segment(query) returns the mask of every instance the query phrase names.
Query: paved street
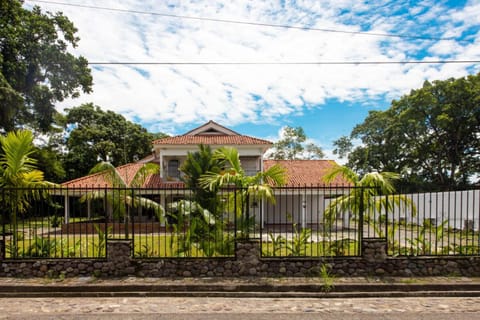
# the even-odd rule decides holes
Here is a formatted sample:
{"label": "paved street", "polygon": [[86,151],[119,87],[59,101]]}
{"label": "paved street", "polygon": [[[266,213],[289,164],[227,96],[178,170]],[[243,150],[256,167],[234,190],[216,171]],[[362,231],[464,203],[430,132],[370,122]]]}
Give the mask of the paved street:
{"label": "paved street", "polygon": [[470,298],[368,298],[354,299],[309,299],[297,298],[293,299],[281,298],[275,299],[257,298],[125,298],[6,298],[0,299],[0,319],[137,319],[227,319],[231,320],[242,319],[273,319],[277,320],[288,319],[347,319],[351,320],[388,319],[421,319],[425,320],[458,319],[480,319],[480,297]]}

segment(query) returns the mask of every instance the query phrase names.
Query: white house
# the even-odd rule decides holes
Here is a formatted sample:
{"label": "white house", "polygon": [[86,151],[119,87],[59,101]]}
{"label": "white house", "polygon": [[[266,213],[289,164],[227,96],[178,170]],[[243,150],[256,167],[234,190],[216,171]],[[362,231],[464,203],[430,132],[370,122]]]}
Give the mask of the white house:
{"label": "white house", "polygon": [[[325,207],[325,197],[333,196],[331,189],[324,188],[323,176],[336,162],[329,160],[263,160],[264,153],[274,144],[269,141],[245,135],[240,134],[213,121],[210,121],[182,135],[164,138],[153,141],[153,154],[137,162],[124,165],[117,168],[119,173],[123,176],[127,184],[143,163],[152,162],[158,164],[160,168],[159,173],[149,176],[145,182],[143,194],[148,194],[152,195],[160,189],[164,190],[156,200],[164,204],[176,200],[184,195],[181,189],[184,185],[181,179],[181,173],[179,169],[186,159],[188,153],[197,151],[200,144],[208,145],[214,150],[223,146],[233,147],[238,150],[242,166],[247,175],[256,173],[277,164],[283,167],[287,174],[287,183],[284,187],[275,189],[276,197],[276,205],[263,203],[260,205],[256,203],[252,204],[251,213],[256,215],[257,221],[263,225],[268,224],[275,224],[296,223],[305,226],[318,223]],[[88,188],[109,186],[102,173],[97,173],[63,183],[63,186],[73,190],[81,188],[80,193]],[[333,182],[334,185],[343,185],[347,183],[340,178]],[[298,188],[307,188],[311,191],[304,193],[298,192]],[[263,222],[259,219],[261,210],[263,210]],[[68,219],[68,205],[64,211]],[[286,218],[287,214],[291,217],[290,221]],[[69,195],[74,195],[76,191],[72,191]]]}

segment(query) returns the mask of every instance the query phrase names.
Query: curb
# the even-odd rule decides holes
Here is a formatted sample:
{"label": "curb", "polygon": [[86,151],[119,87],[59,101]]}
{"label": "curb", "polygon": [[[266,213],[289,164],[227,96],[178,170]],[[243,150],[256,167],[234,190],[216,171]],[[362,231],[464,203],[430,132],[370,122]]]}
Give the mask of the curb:
{"label": "curb", "polygon": [[344,284],[334,285],[329,292],[325,292],[323,286],[314,284],[302,285],[237,284],[233,285],[212,284],[184,285],[117,285],[113,284],[99,285],[0,285],[0,298],[65,297],[215,297],[248,298],[334,298],[415,297],[480,297],[480,284]]}

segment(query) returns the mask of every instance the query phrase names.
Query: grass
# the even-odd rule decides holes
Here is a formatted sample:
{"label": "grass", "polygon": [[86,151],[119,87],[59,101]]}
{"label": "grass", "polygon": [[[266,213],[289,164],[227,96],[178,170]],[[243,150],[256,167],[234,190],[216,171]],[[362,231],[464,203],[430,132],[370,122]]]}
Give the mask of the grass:
{"label": "grass", "polygon": [[[6,257],[11,258],[16,255],[21,258],[34,257],[63,258],[105,258],[105,245],[99,234],[62,234],[58,228],[51,228],[51,217],[24,220],[18,225],[17,232],[18,241],[16,251],[11,242],[12,230],[9,225],[5,225],[4,237],[6,246]],[[447,228],[443,229],[441,237],[434,232],[439,228],[426,228],[422,239],[416,231],[420,226],[403,226],[397,228],[394,237],[389,238],[388,254],[391,256],[404,255],[480,255],[479,233],[451,230]],[[221,245],[233,240],[233,235],[227,232],[220,234],[210,242],[196,243],[187,240],[184,233],[167,232],[156,234],[137,234],[133,240],[134,246],[134,258],[207,257],[222,257],[234,255],[233,246],[221,249]],[[351,239],[327,240],[314,233],[310,233],[303,236],[299,230],[298,234],[285,234],[284,237],[272,234],[269,240],[261,242],[262,257],[341,257],[356,256],[360,255],[358,242],[353,239],[357,236],[353,233],[348,234],[331,232],[330,237],[334,239],[338,236],[347,236]],[[71,218],[70,222],[79,222],[87,220],[87,218]],[[124,234],[114,234],[114,238],[123,238]]]}
{"label": "grass", "polygon": [[[26,232],[20,236],[17,245],[17,258],[36,258],[40,257],[49,258],[105,258],[105,249],[104,244],[98,234],[81,235],[73,234],[56,234],[43,236]],[[233,251],[229,254],[219,254],[207,255],[202,248],[202,244],[197,244],[193,243],[189,246],[186,246],[182,238],[176,235],[165,235],[146,234],[133,237],[134,249],[134,258],[185,257],[212,257],[233,256]],[[6,247],[6,258],[14,258],[15,256],[11,239],[7,236]],[[206,242],[203,247],[208,246]]]}
{"label": "grass", "polygon": [[285,245],[279,248],[275,248],[274,242],[262,242],[262,256],[267,257],[274,257],[272,256],[280,257],[293,256],[308,257],[321,257],[344,256],[359,256],[357,241],[344,239],[344,241],[340,240],[332,241],[308,242],[302,246],[302,250],[297,252],[301,254],[296,254],[287,248],[290,242],[287,240]]}

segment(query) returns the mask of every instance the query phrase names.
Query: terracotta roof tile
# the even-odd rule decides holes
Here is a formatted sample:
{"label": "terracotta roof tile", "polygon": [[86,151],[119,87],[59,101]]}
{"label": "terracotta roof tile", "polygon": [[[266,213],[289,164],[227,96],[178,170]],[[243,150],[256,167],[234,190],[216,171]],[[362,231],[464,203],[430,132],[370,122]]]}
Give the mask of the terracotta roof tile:
{"label": "terracotta roof tile", "polygon": [[[278,164],[286,170],[287,176],[287,187],[306,186],[323,186],[328,185],[322,180],[325,175],[333,166],[337,165],[335,161],[331,160],[264,160],[264,169],[266,170],[276,164]],[[334,181],[330,185],[346,186],[350,184],[341,177],[336,177]]]}
{"label": "terracotta roof tile", "polygon": [[[72,188],[88,188],[107,187],[111,187],[111,183],[109,183],[105,176],[105,173],[100,172],[62,183],[62,186]],[[143,188],[178,188],[184,186],[183,182],[176,182],[164,181],[161,179],[159,174],[152,174],[146,178]],[[143,163],[132,163],[121,166],[116,167],[121,177],[126,181],[127,185],[129,185],[134,177],[138,170],[142,167]]]}
{"label": "terracotta roof tile", "polygon": [[[325,174],[332,166],[337,165],[334,161],[328,160],[264,160],[264,166],[265,170],[276,164],[278,164],[287,170],[287,186],[321,186],[325,185],[322,179]],[[75,188],[98,187],[111,187],[110,183],[105,178],[105,173],[97,173],[63,183],[62,186]],[[181,188],[185,185],[181,182],[177,182],[165,181],[161,179],[159,174],[154,174],[147,177],[143,187],[148,188]],[[130,163],[117,168],[120,174],[126,181],[128,185],[136,173],[144,163]],[[349,185],[347,181],[338,176],[331,185]]]}
{"label": "terracotta roof tile", "polygon": [[168,137],[160,139],[154,141],[153,144],[158,145],[197,145],[201,144],[210,145],[272,145],[272,142],[265,140],[243,135],[182,135],[180,136]]}

